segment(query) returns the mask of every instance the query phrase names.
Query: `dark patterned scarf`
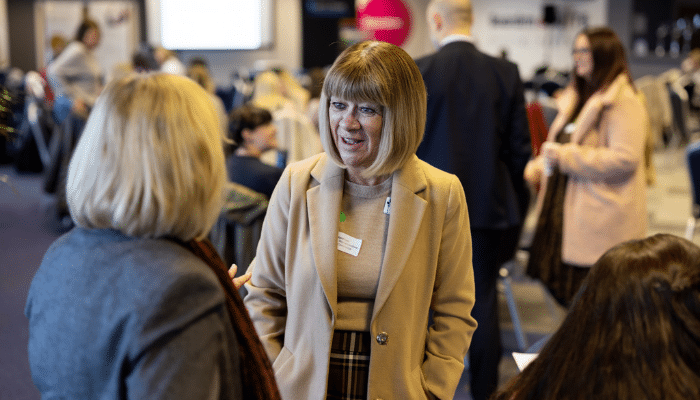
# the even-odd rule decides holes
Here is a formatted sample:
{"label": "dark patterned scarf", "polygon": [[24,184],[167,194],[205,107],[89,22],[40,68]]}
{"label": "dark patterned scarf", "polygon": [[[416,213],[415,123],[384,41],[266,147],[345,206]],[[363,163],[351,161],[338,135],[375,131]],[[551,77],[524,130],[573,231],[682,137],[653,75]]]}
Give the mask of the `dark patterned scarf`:
{"label": "dark patterned scarf", "polygon": [[281,400],[271,364],[255,330],[249,315],[238,292],[234,287],[223,261],[209,240],[201,241],[192,240],[181,244],[205,262],[215,273],[224,289],[229,313],[232,321],[233,328],[237,337],[242,371],[242,382],[244,399]]}

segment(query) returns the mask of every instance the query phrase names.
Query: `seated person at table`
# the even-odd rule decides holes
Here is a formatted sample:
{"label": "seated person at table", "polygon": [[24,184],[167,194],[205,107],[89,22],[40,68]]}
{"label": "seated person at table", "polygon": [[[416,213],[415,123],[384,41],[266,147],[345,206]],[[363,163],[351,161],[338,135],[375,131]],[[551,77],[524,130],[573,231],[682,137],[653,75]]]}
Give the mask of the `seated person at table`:
{"label": "seated person at table", "polygon": [[262,152],[277,148],[276,135],[276,129],[269,111],[250,105],[244,105],[232,111],[229,118],[229,133],[236,146],[233,152],[227,159],[227,170],[231,181],[245,186],[268,197],[269,198],[282,173],[283,169],[263,163],[260,159]]}

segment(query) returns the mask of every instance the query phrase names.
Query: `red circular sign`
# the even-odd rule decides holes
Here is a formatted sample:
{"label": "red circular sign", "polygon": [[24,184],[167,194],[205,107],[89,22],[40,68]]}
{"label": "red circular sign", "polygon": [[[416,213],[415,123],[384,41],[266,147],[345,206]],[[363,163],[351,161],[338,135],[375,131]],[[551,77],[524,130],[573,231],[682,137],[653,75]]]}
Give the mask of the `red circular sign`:
{"label": "red circular sign", "polygon": [[412,20],[411,13],[402,0],[360,0],[357,4],[357,26],[358,30],[368,33],[369,38],[394,44],[400,46],[405,42],[410,32]]}

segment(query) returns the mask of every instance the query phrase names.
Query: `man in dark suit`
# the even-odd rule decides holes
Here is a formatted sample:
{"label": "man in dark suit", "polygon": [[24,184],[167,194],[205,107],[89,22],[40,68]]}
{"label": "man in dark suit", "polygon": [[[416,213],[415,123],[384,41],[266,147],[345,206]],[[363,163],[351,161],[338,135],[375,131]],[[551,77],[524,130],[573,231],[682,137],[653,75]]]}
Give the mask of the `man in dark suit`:
{"label": "man in dark suit", "polygon": [[418,157],[443,170],[456,174],[464,187],[469,211],[473,250],[473,264],[475,276],[476,302],[471,315],[479,322],[469,352],[472,397],[476,400],[487,399],[498,385],[498,366],[502,351],[498,322],[496,285],[501,265],[514,256],[529,200],[529,192],[523,178],[524,168],[531,155],[530,137],[524,100],[523,85],[516,65],[508,61],[489,56],[477,50],[471,38],[472,8],[469,0],[432,0],[428,6],[427,15],[432,41],[439,49],[436,53],[417,60],[428,92],[428,107],[425,137],[417,152]]}

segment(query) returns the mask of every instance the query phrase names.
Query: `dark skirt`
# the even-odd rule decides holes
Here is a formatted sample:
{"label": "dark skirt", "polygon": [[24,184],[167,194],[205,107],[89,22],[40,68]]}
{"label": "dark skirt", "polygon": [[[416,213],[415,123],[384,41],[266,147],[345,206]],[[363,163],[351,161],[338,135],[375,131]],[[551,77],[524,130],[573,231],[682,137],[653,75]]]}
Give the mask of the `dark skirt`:
{"label": "dark skirt", "polygon": [[367,397],[371,341],[370,332],[344,331],[335,330],[333,334],[331,349],[328,379],[327,395],[326,399],[333,400],[363,400]]}
{"label": "dark skirt", "polygon": [[558,303],[565,307],[569,307],[583,280],[587,275],[589,268],[575,266],[562,261],[563,208],[566,186],[568,177],[560,172],[556,166],[548,178],[541,211],[530,248],[529,260],[526,271],[528,275],[541,281]]}

